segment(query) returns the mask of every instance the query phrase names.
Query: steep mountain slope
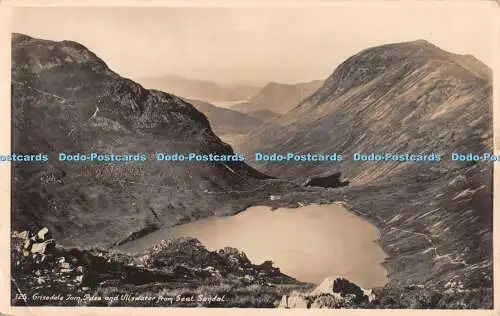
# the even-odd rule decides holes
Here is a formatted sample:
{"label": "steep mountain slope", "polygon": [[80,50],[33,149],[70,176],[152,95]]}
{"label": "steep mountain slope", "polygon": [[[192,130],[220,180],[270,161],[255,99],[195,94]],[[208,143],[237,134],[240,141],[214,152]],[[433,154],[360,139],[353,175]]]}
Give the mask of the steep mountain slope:
{"label": "steep mountain slope", "polygon": [[273,112],[282,114],[286,112],[313,93],[322,86],[323,82],[321,79],[309,82],[296,84],[283,84],[272,82],[268,84],[258,93],[245,102],[233,105],[232,109],[247,113],[268,110]]}
{"label": "steep mountain slope", "polygon": [[[367,49],[353,56],[337,67],[319,90],[288,113],[264,124],[239,147],[250,156],[257,152],[339,153],[345,158],[339,162],[327,162],[249,163],[262,171],[301,182],[312,177],[325,177],[341,171],[343,180],[349,180],[349,186],[332,190],[332,195],[340,195],[348,207],[374,223],[381,229],[382,236],[380,242],[389,256],[386,265],[393,286],[418,286],[465,294],[478,293],[492,304],[492,162],[465,163],[450,160],[451,153],[492,152],[492,87],[491,70],[471,56],[462,56],[448,53],[425,41],[418,41],[392,44]],[[441,162],[353,161],[353,153],[412,153],[441,154]]]}
{"label": "steep mountain slope", "polygon": [[12,40],[12,153],[48,153],[49,162],[12,162],[12,228],[27,229],[43,225],[49,228],[62,245],[83,247],[108,246],[131,235],[212,215],[232,214],[242,210],[254,201],[267,198],[268,190],[266,176],[238,161],[218,162],[168,162],[152,159],[142,162],[76,162],[58,161],[58,153],[141,154],[145,155],[160,153],[233,154],[231,147],[221,141],[211,130],[207,118],[188,103],[172,95],[154,90],[147,90],[130,80],[121,77],[109,69],[103,61],[80,44],[69,41],[57,42],[37,39],[14,33]]}
{"label": "steep mountain slope", "polygon": [[263,121],[266,121],[274,118],[278,116],[279,116],[279,114],[275,112],[268,110],[259,110],[255,111],[250,111],[245,113],[250,116],[255,117]]}
{"label": "steep mountain slope", "polygon": [[184,99],[205,115],[209,121],[212,129],[219,136],[230,134],[245,134],[252,131],[260,125],[263,121],[255,117],[244,114],[240,112],[216,106],[204,101]]}
{"label": "steep mountain slope", "polygon": [[205,100],[220,101],[236,101],[245,100],[258,92],[262,88],[246,85],[223,86],[213,82],[209,81],[190,79],[174,75],[171,75],[160,78],[138,78],[137,80],[140,84],[149,89],[155,89],[168,92],[180,96]]}
{"label": "steep mountain slope", "polygon": [[[243,148],[249,153],[256,151],[335,152],[345,155],[344,161],[334,164],[259,164],[259,168],[276,175],[294,177],[298,175],[311,176],[340,170],[350,181],[365,182],[393,176],[409,169],[425,172],[430,168],[428,164],[355,162],[350,159],[354,152],[432,153],[449,154],[450,150],[460,152],[488,150],[492,144],[491,71],[485,66],[469,64],[466,68],[463,61],[471,60],[466,57],[459,58],[423,41],[386,45],[366,50],[350,58],[340,65],[319,90],[285,115],[266,123],[248,138]],[[463,165],[449,162],[446,155],[442,163],[430,165],[445,172]]]}

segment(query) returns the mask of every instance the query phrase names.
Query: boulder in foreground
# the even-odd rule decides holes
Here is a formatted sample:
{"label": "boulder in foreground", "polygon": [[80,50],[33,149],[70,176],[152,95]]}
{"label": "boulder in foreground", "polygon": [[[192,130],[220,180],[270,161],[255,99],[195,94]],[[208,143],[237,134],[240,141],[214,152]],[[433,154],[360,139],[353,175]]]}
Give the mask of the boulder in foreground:
{"label": "boulder in foreground", "polygon": [[372,290],[366,290],[344,278],[340,277],[328,277],[318,286],[312,291],[308,293],[293,292],[289,295],[284,295],[280,303],[279,308],[332,308],[351,307],[356,304],[367,303],[371,302],[375,299],[375,295],[372,292]]}

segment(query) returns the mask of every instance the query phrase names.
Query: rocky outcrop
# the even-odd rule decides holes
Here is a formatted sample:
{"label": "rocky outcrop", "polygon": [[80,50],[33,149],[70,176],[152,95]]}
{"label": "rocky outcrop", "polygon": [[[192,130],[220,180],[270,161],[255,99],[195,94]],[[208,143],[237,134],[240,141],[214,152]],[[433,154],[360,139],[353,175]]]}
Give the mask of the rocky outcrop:
{"label": "rocky outcrop", "polygon": [[[48,229],[45,227],[35,234],[27,231],[18,232],[14,231],[12,234],[11,252],[13,292],[19,298],[21,294],[25,294],[32,291],[38,291],[48,287],[49,289],[53,286],[63,286],[70,290],[76,290],[84,292],[90,290],[85,284],[88,273],[87,269],[74,260],[74,258],[64,256],[59,249],[56,249],[55,241],[51,239]],[[22,298],[23,304],[29,298]]]}
{"label": "rocky outcrop", "polygon": [[285,275],[280,272],[279,268],[274,267],[269,262],[265,262],[259,265],[252,264],[245,254],[234,248],[228,247],[215,251],[208,251],[197,239],[184,237],[170,240],[165,240],[147,250],[142,254],[138,255],[137,260],[147,268],[164,270],[173,267],[188,267],[197,271],[209,271],[225,278],[239,278],[245,280],[250,280],[254,283],[265,284],[270,282],[293,283],[294,279]]}
{"label": "rocky outcrop", "polygon": [[352,307],[359,304],[372,302],[375,298],[375,294],[373,294],[371,290],[366,290],[351,282],[341,277],[328,277],[318,286],[312,291],[307,293],[293,292],[291,294],[283,296],[280,303],[279,308],[329,308]]}
{"label": "rocky outcrop", "polygon": [[[208,251],[197,239],[185,238],[165,240],[140,254],[132,255],[120,252],[97,249],[88,250],[68,249],[56,245],[53,239],[40,240],[33,237],[48,231],[44,228],[36,234],[27,231],[21,232],[14,231],[11,236],[12,276],[12,302],[14,306],[25,305],[102,305],[102,302],[64,301],[40,302],[33,298],[33,294],[50,296],[55,293],[65,296],[98,296],[105,292],[114,291],[115,295],[128,294],[132,291],[138,291],[142,294],[160,295],[170,288],[174,293],[187,288],[199,288],[209,291],[225,287],[239,289],[242,296],[252,294],[244,291],[249,287],[257,290],[262,288],[268,291],[275,288],[273,295],[278,299],[280,294],[276,287],[280,285],[291,287],[300,287],[304,284],[282,273],[268,262],[258,265],[251,263],[245,254],[233,248],[225,248],[218,251]],[[39,245],[49,241],[53,247],[40,248],[27,254],[25,244]],[[227,301],[225,305],[238,304],[238,298],[226,290],[225,296],[233,295],[234,302]],[[129,306],[131,302],[120,302],[121,306]],[[266,307],[272,307],[273,301],[268,301]]]}
{"label": "rocky outcrop", "polygon": [[[487,291],[471,291],[464,280],[449,280],[442,289],[413,284],[405,287],[395,287],[390,284],[382,288],[367,290],[342,277],[330,277],[314,288],[309,284],[302,283],[284,274],[269,261],[259,264],[251,263],[245,254],[233,248],[227,248],[216,251],[208,251],[197,239],[185,238],[165,240],[141,253],[133,255],[117,251],[109,251],[101,249],[81,250],[64,248],[52,241],[54,246],[26,255],[24,245],[38,233],[13,231],[11,237],[11,280],[12,286],[11,301],[13,306],[138,306],[215,307],[300,308],[490,308],[488,296],[492,294]],[[129,296],[157,298],[179,297],[188,298],[183,301],[132,300]],[[221,300],[200,302],[196,300],[198,296],[225,298]],[[72,298],[43,301],[32,297],[37,296]],[[33,245],[51,241],[51,239],[37,239]],[[108,298],[119,297],[116,301]]]}
{"label": "rocky outcrop", "polygon": [[331,175],[329,175],[321,177],[316,177],[309,179],[306,180],[303,185],[305,186],[320,187],[329,188],[333,188],[347,186],[349,183],[349,181],[344,181],[340,180],[341,176],[341,175],[340,171]]}
{"label": "rocky outcrop", "polygon": [[55,243],[50,234],[48,228],[44,227],[39,231],[35,234],[30,233],[29,231],[13,232],[12,236],[16,239],[21,241],[16,245],[16,250],[18,253],[22,253],[23,257],[30,257],[35,262],[40,263],[44,262],[47,256],[53,251],[55,247]]}

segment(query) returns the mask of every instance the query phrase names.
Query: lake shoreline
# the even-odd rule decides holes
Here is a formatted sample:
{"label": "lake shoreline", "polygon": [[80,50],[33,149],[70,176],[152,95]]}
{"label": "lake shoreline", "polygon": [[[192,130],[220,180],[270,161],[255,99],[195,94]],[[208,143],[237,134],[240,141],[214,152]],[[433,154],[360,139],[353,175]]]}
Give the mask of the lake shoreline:
{"label": "lake shoreline", "polygon": [[[380,244],[381,230],[365,218],[348,209],[342,201],[326,204],[315,203],[293,208],[262,206],[252,206],[234,215],[208,218],[159,230],[115,248],[125,252],[140,252],[165,239],[180,237],[190,237],[199,239],[210,250],[232,247],[239,249],[248,255],[252,262],[262,262],[270,259],[286,274],[302,282],[317,284],[327,277],[334,276],[344,276],[366,287],[381,287],[389,282],[388,273],[384,266],[385,260],[388,256]],[[369,257],[374,257],[372,269],[365,269]],[[261,238],[266,247],[261,247],[258,242]],[[301,238],[296,240],[297,232],[302,232]],[[381,276],[380,268],[384,271],[383,282]],[[292,239],[293,245],[287,241]],[[254,231],[260,231],[257,236]],[[338,260],[339,253],[342,260]],[[307,227],[311,227],[307,232]]]}

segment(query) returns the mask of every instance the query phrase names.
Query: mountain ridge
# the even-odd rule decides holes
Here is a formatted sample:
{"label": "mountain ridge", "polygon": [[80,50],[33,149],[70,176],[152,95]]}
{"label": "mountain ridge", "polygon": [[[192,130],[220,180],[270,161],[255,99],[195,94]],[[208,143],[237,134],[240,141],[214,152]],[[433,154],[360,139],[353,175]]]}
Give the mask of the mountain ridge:
{"label": "mountain ridge", "polygon": [[219,136],[230,134],[245,134],[253,130],[262,123],[262,120],[255,116],[246,114],[233,110],[216,106],[208,102],[199,100],[185,99],[188,102],[194,106],[207,117],[214,132]]}
{"label": "mountain ridge", "polygon": [[173,95],[155,90],[148,90],[110,70],[105,63],[81,44],[70,41],[53,41],[36,39],[23,34],[12,34],[12,152],[49,153],[49,161],[41,164],[12,163],[12,228],[27,229],[43,225],[49,228],[62,245],[82,247],[109,246],[139,231],[182,223],[204,217],[228,215],[241,211],[256,201],[266,200],[270,186],[276,189],[281,184],[265,182],[269,177],[241,162],[229,161],[221,163],[206,162],[167,164],[160,161],[117,163],[81,163],[58,161],[59,153],[100,153],[104,154],[139,153],[149,156],[158,152],[232,155],[235,151],[212,132],[207,117],[190,104]]}
{"label": "mountain ridge", "polygon": [[[485,81],[492,80],[492,70],[486,65],[473,56],[469,55],[463,55],[446,52],[435,45],[425,40],[417,40],[413,41],[387,44],[386,44],[364,49],[348,58],[335,69],[338,70],[342,70],[351,67],[353,62],[362,59],[364,55],[374,53],[385,50],[389,51],[395,47],[403,48],[406,50],[406,54],[414,54],[413,58],[430,57],[425,55],[424,51],[432,54],[432,56],[438,57],[438,60],[443,60],[450,61],[454,64]],[[301,104],[306,102],[310,99],[317,103],[318,96],[315,94],[320,93],[321,88],[317,91],[301,102]],[[339,77],[334,77],[335,71],[330,77],[325,80],[325,85],[330,84],[335,80],[339,80]],[[465,60],[472,62],[475,69],[472,70],[464,64]],[[462,62],[458,61],[457,58],[461,59]],[[403,56],[407,58],[411,56]]]}
{"label": "mountain ridge", "polygon": [[[372,222],[381,232],[380,244],[389,256],[384,265],[388,271],[391,284],[396,287],[416,285],[445,290],[447,281],[458,280],[464,282],[464,291],[489,293],[487,300],[492,302],[493,226],[492,218],[493,202],[493,162],[466,163],[450,160],[451,152],[468,153],[493,152],[492,77],[484,77],[489,71],[480,64],[464,67],[464,58],[435,48],[422,41],[382,45],[366,49],[348,58],[335,69],[322,87],[292,110],[273,120],[263,123],[259,130],[252,133],[238,146],[244,153],[337,153],[345,157],[341,162],[320,163],[306,162],[280,163],[249,161],[250,165],[265,173],[300,183],[310,178],[324,178],[339,173],[348,186],[331,190],[331,194],[339,194],[349,209]],[[354,153],[435,154],[442,156],[440,162],[382,161],[353,161]]]}
{"label": "mountain ridge", "polygon": [[296,84],[284,84],[275,82],[271,82],[264,86],[258,93],[251,97],[248,101],[236,104],[231,107],[232,109],[247,113],[266,110],[282,114],[289,110],[294,105],[299,103],[319,88],[323,84],[323,80],[315,80]]}
{"label": "mountain ridge", "polygon": [[248,98],[260,89],[259,87],[241,84],[237,85],[222,85],[212,81],[196,79],[192,79],[177,75],[166,75],[166,76],[154,78],[137,78],[136,80],[143,85],[149,88],[169,92],[190,99],[201,99],[207,101],[240,101]]}
{"label": "mountain ridge", "polygon": [[[293,109],[280,117],[264,124],[259,130],[249,135],[248,139],[241,147],[248,153],[260,150],[273,150],[268,144],[276,140],[266,140],[266,134],[274,134],[279,130],[285,135],[290,128],[299,129],[299,135],[290,136],[296,141],[288,139],[290,135],[284,136],[283,144],[295,142],[295,150],[308,152],[308,144],[298,147],[298,138],[311,137],[313,133],[320,133],[318,123],[330,124],[333,120],[351,124],[356,120],[370,120],[373,127],[381,125],[381,121],[377,122],[378,116],[370,117],[369,107],[379,106],[379,111],[385,111],[385,122],[404,128],[409,124],[415,126],[413,129],[420,130],[419,137],[425,137],[425,133],[420,126],[450,115],[442,111],[451,110],[451,102],[456,101],[460,102],[457,115],[469,116],[461,110],[467,104],[474,101],[465,91],[473,91],[483,103],[491,92],[491,83],[464,68],[459,64],[446,63],[437,65],[435,60],[422,58],[420,50],[421,40],[397,46],[393,44],[384,45],[365,50],[349,58],[335,69],[323,86]],[[421,141],[415,150],[438,149],[435,145],[429,146]],[[341,145],[330,148],[327,141],[323,150],[344,151]],[[390,112],[396,103],[402,113],[401,118]],[[342,133],[351,140],[355,137],[352,133],[347,134],[350,128],[346,126]],[[460,85],[460,94],[454,94],[453,85]],[[307,134],[303,125],[314,122]],[[361,137],[366,137],[360,129],[352,129]],[[428,105],[417,108],[412,104],[423,104],[424,101]],[[342,117],[342,111],[349,112],[349,118]],[[406,55],[411,55],[412,59],[405,64]],[[389,55],[394,48],[398,51],[392,54],[403,54],[394,56]],[[286,166],[274,170],[282,172]],[[405,95],[397,95],[402,93],[397,89],[403,89]],[[376,133],[380,139],[383,131]],[[405,83],[399,80],[406,76]],[[383,144],[377,147],[383,151]],[[349,152],[353,152],[354,148],[349,147]],[[293,121],[298,122],[294,128]],[[426,84],[423,79],[432,83]],[[452,74],[446,78],[446,73]],[[330,114],[330,119],[325,117]],[[406,138],[410,140],[409,134]],[[334,134],[325,130],[329,134]]]}

